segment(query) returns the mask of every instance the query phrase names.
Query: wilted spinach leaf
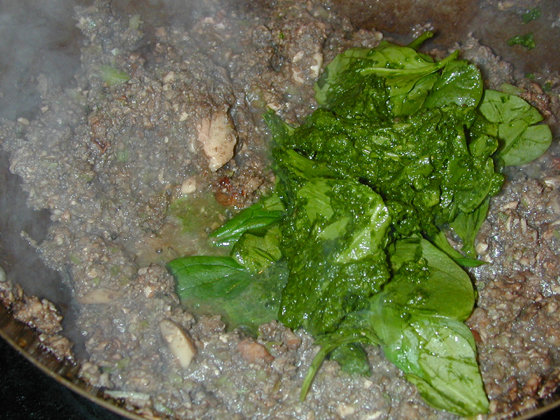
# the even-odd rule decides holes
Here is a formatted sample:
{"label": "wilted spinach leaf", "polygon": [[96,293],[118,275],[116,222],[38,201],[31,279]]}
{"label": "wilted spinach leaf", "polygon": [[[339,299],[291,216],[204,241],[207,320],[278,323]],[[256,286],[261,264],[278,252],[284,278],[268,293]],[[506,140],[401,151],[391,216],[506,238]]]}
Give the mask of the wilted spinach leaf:
{"label": "wilted spinach leaf", "polygon": [[282,222],[282,252],[286,258],[290,274],[287,284],[283,292],[281,309],[279,319],[292,328],[306,327],[312,333],[319,334],[332,331],[346,314],[359,308],[367,297],[376,292],[388,278],[384,248],[386,239],[384,233],[391,219],[381,198],[368,187],[350,179],[343,180],[316,178],[309,181],[299,190],[291,212]]}
{"label": "wilted spinach leaf", "polygon": [[349,343],[381,344],[387,357],[406,374],[407,379],[416,385],[423,398],[434,407],[465,416],[470,416],[488,411],[488,403],[477,363],[475,342],[469,328],[462,323],[471,312],[474,304],[474,291],[468,275],[447,256],[425,240],[414,238],[396,242],[391,254],[391,262],[394,273],[392,281],[386,284],[383,291],[371,297],[367,309],[350,314],[337,331],[320,337],[317,341],[322,347],[314,359],[302,386],[301,398],[304,398],[314,376],[324,358],[335,349]]}
{"label": "wilted spinach leaf", "polygon": [[421,315],[414,313],[403,316],[401,308],[397,308],[385,301],[386,306],[379,309],[380,313],[373,316],[372,322],[379,322],[381,316],[384,321],[384,331],[379,333],[381,340],[388,339],[387,344],[382,346],[388,359],[405,373],[408,380],[414,384],[425,401],[434,407],[467,417],[488,412],[488,400],[485,393],[476,358],[476,348],[472,334],[467,326],[461,322],[444,317]]}
{"label": "wilted spinach leaf", "polygon": [[447,64],[433,86],[426,99],[424,106],[430,108],[448,106],[453,104],[459,106],[476,107],[480,102],[483,92],[483,82],[480,72],[476,66],[463,60],[458,61],[452,61]]}
{"label": "wilted spinach leaf", "polygon": [[488,403],[477,363],[475,342],[470,331],[462,322],[471,314],[475,300],[474,290],[468,275],[447,256],[425,240],[411,239],[396,243],[391,262],[398,261],[393,279],[382,292],[371,299],[370,322],[377,335],[384,344],[382,346],[387,357],[406,373],[407,379],[416,385],[423,398],[435,407],[461,415],[468,416],[488,411]]}
{"label": "wilted spinach leaf", "polygon": [[479,108],[480,113],[487,121],[478,121],[486,134],[497,137],[500,142],[498,152],[505,165],[520,165],[530,162],[543,154],[551,144],[552,136],[550,129],[547,124],[537,125],[543,118],[537,110],[520,97],[492,90],[486,90]]}
{"label": "wilted spinach leaf", "polygon": [[239,264],[245,267],[254,274],[262,271],[274,263],[282,258],[282,253],[280,249],[280,230],[278,226],[275,226],[266,230],[265,234],[254,234],[248,232],[242,235],[233,247],[231,255]]}
{"label": "wilted spinach leaf", "polygon": [[284,209],[280,200],[276,194],[271,195],[271,196],[261,200],[249,207],[243,210],[219,228],[212,232],[210,236],[213,240],[215,245],[226,246],[231,245],[237,241],[246,232],[265,228],[279,221],[284,214]]}
{"label": "wilted spinach leaf", "polygon": [[176,278],[178,293],[181,298],[188,298],[192,296],[204,299],[215,297],[229,297],[234,296],[242,291],[251,282],[251,274],[246,268],[239,264],[232,257],[206,256],[191,256],[175,259],[169,262],[167,266],[172,275]]}

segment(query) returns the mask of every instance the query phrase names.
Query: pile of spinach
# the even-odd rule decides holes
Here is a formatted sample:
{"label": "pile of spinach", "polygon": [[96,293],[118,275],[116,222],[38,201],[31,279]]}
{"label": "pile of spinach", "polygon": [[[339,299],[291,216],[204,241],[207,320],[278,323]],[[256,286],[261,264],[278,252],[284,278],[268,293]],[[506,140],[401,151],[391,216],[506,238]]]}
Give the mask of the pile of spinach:
{"label": "pile of spinach", "polygon": [[[216,245],[228,248],[228,256],[190,256],[171,261],[168,267],[177,279],[180,297],[236,302],[238,312],[250,314],[238,324],[253,325],[276,318],[292,329],[303,328],[314,334],[321,348],[306,375],[301,394],[303,400],[323,359],[329,355],[347,371],[366,375],[370,372],[363,345],[381,345],[388,359],[401,369],[430,405],[467,417],[488,411],[488,402],[477,363],[474,338],[464,322],[472,312],[476,300],[472,282],[462,267],[477,265],[474,239],[488,211],[488,199],[499,191],[503,182],[502,166],[524,164],[543,154],[551,143],[551,133],[538,111],[519,97],[484,89],[479,70],[453,53],[439,62],[416,50],[430,33],[404,47],[385,42],[372,49],[350,49],[334,58],[316,84],[316,98],[319,106],[300,127],[290,127],[271,111],[264,116],[274,138],[273,157],[278,182],[274,194],[247,208],[210,235]],[[462,253],[450,247],[445,235],[450,228],[462,241]],[[267,284],[273,299],[253,294],[254,284]]]}

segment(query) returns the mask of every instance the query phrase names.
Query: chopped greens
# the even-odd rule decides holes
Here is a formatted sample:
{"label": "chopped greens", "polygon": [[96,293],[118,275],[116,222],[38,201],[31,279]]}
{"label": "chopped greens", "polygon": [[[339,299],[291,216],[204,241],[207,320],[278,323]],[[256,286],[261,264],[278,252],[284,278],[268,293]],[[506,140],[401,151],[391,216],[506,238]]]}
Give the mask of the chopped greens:
{"label": "chopped greens", "polygon": [[533,33],[528,33],[524,35],[517,35],[512,37],[507,41],[508,45],[512,46],[516,45],[520,45],[530,50],[535,48],[536,44]]}
{"label": "chopped greens", "polygon": [[[464,322],[474,309],[476,293],[464,268],[483,264],[476,259],[475,238],[488,212],[489,198],[498,193],[504,180],[499,170],[504,165],[522,165],[542,155],[551,143],[551,133],[538,111],[516,95],[483,89],[482,77],[475,66],[457,58],[458,51],[439,61],[416,51],[432,34],[428,33],[404,47],[385,42],[372,49],[350,49],[333,59],[315,85],[318,107],[300,127],[291,127],[270,111],[263,116],[274,138],[273,156],[277,183],[275,193],[242,211],[210,235],[214,246],[230,248],[230,256],[191,256],[169,262],[169,269],[178,280],[178,289],[183,299],[199,298],[222,306],[226,300],[235,313],[249,314],[235,325],[256,325],[276,318],[292,329],[303,328],[316,336],[320,348],[302,385],[301,395],[304,399],[324,358],[330,355],[347,372],[369,375],[369,366],[363,345],[381,345],[388,359],[401,369],[429,405],[466,417],[488,412],[488,403],[477,362],[474,338]],[[254,289],[260,291],[247,297],[268,303],[256,310],[245,309],[246,292]],[[461,240],[461,252],[452,247],[446,238],[450,229]]]}
{"label": "chopped greens", "polygon": [[130,76],[124,71],[120,70],[108,65],[100,66],[100,76],[103,81],[107,83],[108,86],[113,86],[125,83],[130,80]]}
{"label": "chopped greens", "polygon": [[390,278],[385,262],[386,231],[390,221],[389,213],[380,196],[368,187],[356,181],[319,178],[313,178],[298,189],[296,200],[282,224],[282,251],[288,263],[289,279],[283,293],[279,318],[286,326],[296,329],[302,326],[315,335],[335,330],[346,314],[365,306],[367,297],[380,291],[380,287]]}
{"label": "chopped greens", "polygon": [[534,8],[526,10],[522,15],[522,21],[525,25],[526,24],[541,17],[542,16],[542,12],[540,7],[534,7]]}

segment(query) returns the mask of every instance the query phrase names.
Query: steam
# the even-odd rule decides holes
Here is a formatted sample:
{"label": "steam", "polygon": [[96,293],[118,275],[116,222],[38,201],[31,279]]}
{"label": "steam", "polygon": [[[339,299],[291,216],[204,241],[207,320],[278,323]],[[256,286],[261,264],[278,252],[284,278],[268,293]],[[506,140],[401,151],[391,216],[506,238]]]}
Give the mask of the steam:
{"label": "steam", "polygon": [[79,63],[78,45],[75,41],[79,36],[73,20],[73,6],[82,0],[54,0],[43,2],[28,0],[4,0],[0,12],[0,93],[0,117],[12,119],[31,116],[36,105],[35,78],[40,72],[48,75],[54,83],[61,84],[69,82]]}
{"label": "steam", "polygon": [[[92,5],[93,0],[52,0],[41,2],[33,0],[0,0],[0,119],[5,119],[8,130],[11,125],[24,129],[40,111],[39,75],[44,75],[53,86],[70,87],[75,83],[75,77],[80,65],[80,50],[82,35],[76,26],[75,7]],[[48,210],[34,211],[26,205],[28,197],[21,187],[21,179],[9,171],[9,155],[2,150],[4,131],[0,120],[0,267],[5,278],[22,286],[26,293],[50,300],[57,305],[66,320],[73,318],[73,309],[68,306],[72,299],[68,284],[60,278],[65,274],[47,268],[32,243],[40,244],[48,233],[51,215]],[[223,7],[223,2],[216,0],[189,1],[185,0],[139,1],[112,1],[115,14],[125,16],[139,13],[145,25],[154,28],[160,25],[186,25],[202,16],[211,16]]]}
{"label": "steam", "polygon": [[[36,84],[36,76],[42,72],[55,83],[62,85],[70,83],[79,61],[77,37],[78,33],[72,18],[75,1],[61,0],[38,2],[31,0],[7,0],[1,2],[0,11],[0,85],[0,118],[26,123],[36,112],[38,106]],[[47,211],[33,211],[26,206],[27,195],[21,190],[19,178],[8,171],[8,155],[0,150],[0,264],[8,280],[19,283],[27,293],[62,304],[69,301],[69,290],[63,286],[58,273],[46,267],[29,241],[41,242],[46,235],[50,216]],[[4,142],[0,130],[0,145]],[[28,238],[22,237],[23,231]]]}
{"label": "steam", "polygon": [[[48,299],[59,305],[69,301],[69,290],[61,284],[59,273],[46,267],[35,250],[28,240],[39,242],[43,240],[46,234],[49,221],[49,214],[46,210],[36,211],[29,209],[26,204],[27,194],[21,189],[19,177],[8,172],[8,155],[0,151],[0,266],[6,275],[6,279],[20,284],[29,294]],[[25,232],[26,237],[22,237],[21,232]]]}

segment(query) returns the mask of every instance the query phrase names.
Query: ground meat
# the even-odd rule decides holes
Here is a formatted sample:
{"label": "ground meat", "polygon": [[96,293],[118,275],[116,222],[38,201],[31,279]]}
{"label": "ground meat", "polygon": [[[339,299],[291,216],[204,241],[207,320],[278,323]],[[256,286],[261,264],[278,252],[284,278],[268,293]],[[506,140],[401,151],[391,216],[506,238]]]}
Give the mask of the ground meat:
{"label": "ground meat", "polygon": [[63,318],[53,303],[45,299],[40,299],[35,296],[27,296],[19,285],[6,280],[3,269],[0,266],[0,302],[11,314],[13,318],[33,328],[38,334],[39,341],[45,349],[61,360],[66,359],[72,362],[74,361],[74,356],[72,350],[72,343],[64,336],[60,334],[63,329],[61,322]]}
{"label": "ground meat", "polygon": [[490,263],[474,270],[479,293],[478,306],[469,320],[470,327],[477,332],[479,356],[487,392],[492,400],[491,409],[495,414],[510,410],[521,412],[535,406],[539,398],[550,396],[550,392],[558,386],[558,373],[555,367],[558,362],[557,348],[560,343],[560,314],[557,310],[560,300],[558,294],[560,290],[558,261],[560,248],[554,232],[560,217],[560,193],[556,186],[549,186],[534,179],[522,177],[507,182],[502,193],[492,201],[489,217],[480,231],[477,249],[484,260]]}
{"label": "ground meat", "polygon": [[480,44],[471,34],[460,46],[461,52],[461,56],[480,67],[483,71],[484,80],[487,88],[494,89],[499,89],[503,83],[513,83],[513,69],[512,65],[502,60],[494,54],[491,49]]}
{"label": "ground meat", "polygon": [[[144,28],[133,16],[116,16],[106,0],[78,10],[77,23],[84,35],[82,66],[71,89],[56,87],[45,75],[37,79],[42,104],[35,120],[5,121],[0,125],[0,145],[11,154],[10,170],[20,176],[31,207],[50,210],[53,223],[46,238],[37,248],[48,265],[64,273],[80,308],[76,322],[86,352],[79,375],[91,385],[104,388],[107,396],[148,417],[167,413],[178,419],[388,419],[455,418],[428,407],[399,370],[387,361],[379,347],[366,348],[372,374],[368,378],[346,374],[335,361],[325,361],[304,403],[298,399],[302,381],[318,348],[306,331],[292,331],[276,321],[260,326],[256,338],[240,330],[230,331],[219,316],[193,316],[182,307],[164,263],[179,255],[199,253],[210,229],[230,215],[227,207],[245,208],[272,188],[275,181],[268,162],[269,137],[261,115],[270,107],[289,123],[298,124],[316,107],[313,86],[325,63],[348,47],[374,47],[383,37],[375,30],[357,30],[326,1],[296,2],[281,0],[250,10],[227,10],[209,0],[189,24]],[[504,192],[492,201],[489,218],[478,235],[477,252],[490,264],[471,270],[479,290],[478,306],[468,322],[478,343],[481,368],[493,414],[506,417],[527,410],[555,391],[560,379],[559,279],[560,167],[554,149],[550,156],[509,175]],[[25,296],[20,289],[0,280],[0,296],[16,317],[41,330],[44,342],[64,357],[70,357],[69,346],[60,335],[60,317],[49,302]],[[482,66],[489,87],[497,88],[504,82],[514,85],[551,120],[558,111],[557,100],[517,77],[511,67],[471,37],[462,46],[463,56]],[[163,321],[181,333],[195,356],[187,363],[178,356],[160,329]]]}

